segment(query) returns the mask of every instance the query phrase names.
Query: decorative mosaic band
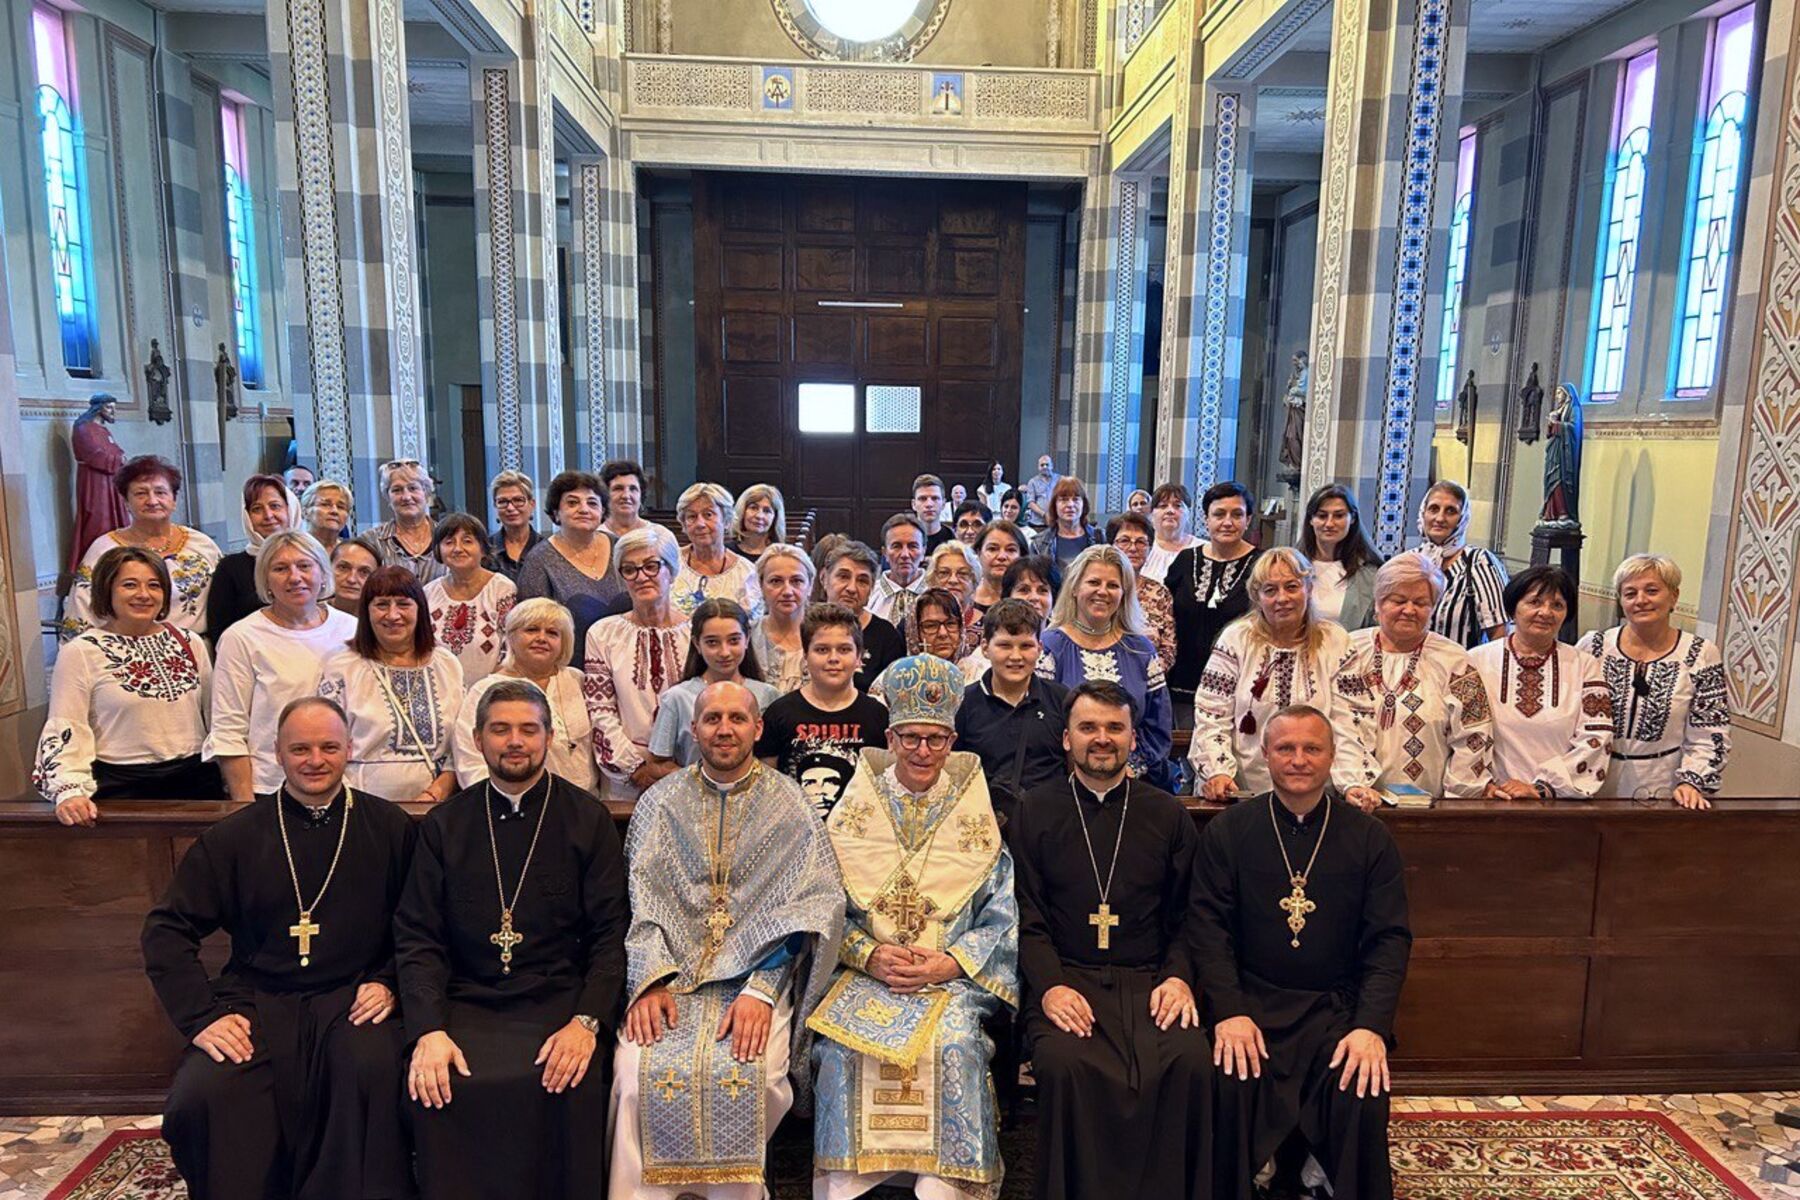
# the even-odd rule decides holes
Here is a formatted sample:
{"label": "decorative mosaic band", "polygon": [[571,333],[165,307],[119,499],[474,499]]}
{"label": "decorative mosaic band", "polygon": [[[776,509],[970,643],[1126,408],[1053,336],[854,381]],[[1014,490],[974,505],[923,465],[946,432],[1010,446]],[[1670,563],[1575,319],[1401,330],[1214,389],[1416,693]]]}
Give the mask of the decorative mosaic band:
{"label": "decorative mosaic band", "polygon": [[382,205],[387,225],[384,249],[392,341],[390,356],[392,402],[394,406],[394,450],[397,457],[426,458],[422,402],[415,250],[415,225],[402,17],[399,0],[374,0],[376,81],[380,104],[379,156],[385,194]]}
{"label": "decorative mosaic band", "polygon": [[1106,416],[1107,442],[1103,508],[1111,512],[1123,508],[1125,498],[1128,431],[1131,418],[1132,373],[1134,358],[1133,315],[1136,299],[1138,225],[1141,183],[1133,178],[1118,181],[1117,229],[1112,294],[1110,369]]}
{"label": "decorative mosaic band", "polygon": [[536,0],[533,6],[534,50],[532,106],[536,113],[538,177],[539,239],[542,285],[543,402],[546,412],[550,474],[561,471],[566,464],[561,387],[557,212],[555,168],[554,106],[549,79],[552,52],[548,20],[544,9],[558,0]]}
{"label": "decorative mosaic band", "polygon": [[1217,481],[1226,372],[1227,311],[1233,253],[1238,129],[1241,98],[1237,93],[1219,92],[1216,97],[1213,132],[1206,282],[1198,422],[1193,487],[1196,502]]}
{"label": "decorative mosaic band", "polygon": [[509,111],[509,73],[504,67],[483,69],[483,112],[489,205],[490,265],[495,351],[494,367],[499,438],[499,462],[502,470],[522,470],[522,415],[520,406],[517,304],[515,291],[512,144]]}

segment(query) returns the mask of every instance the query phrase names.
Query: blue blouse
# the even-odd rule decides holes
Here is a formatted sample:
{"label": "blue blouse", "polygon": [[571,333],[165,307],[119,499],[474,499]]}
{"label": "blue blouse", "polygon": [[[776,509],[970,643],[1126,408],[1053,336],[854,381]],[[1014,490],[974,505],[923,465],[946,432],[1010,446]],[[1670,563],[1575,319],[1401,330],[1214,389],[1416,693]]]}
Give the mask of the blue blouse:
{"label": "blue blouse", "polygon": [[1169,758],[1172,747],[1172,704],[1161,662],[1149,637],[1126,632],[1107,650],[1094,651],[1083,648],[1058,627],[1044,632],[1038,674],[1071,689],[1091,679],[1117,682],[1132,698],[1137,707],[1136,746],[1129,759],[1130,774],[1169,790],[1178,782]]}

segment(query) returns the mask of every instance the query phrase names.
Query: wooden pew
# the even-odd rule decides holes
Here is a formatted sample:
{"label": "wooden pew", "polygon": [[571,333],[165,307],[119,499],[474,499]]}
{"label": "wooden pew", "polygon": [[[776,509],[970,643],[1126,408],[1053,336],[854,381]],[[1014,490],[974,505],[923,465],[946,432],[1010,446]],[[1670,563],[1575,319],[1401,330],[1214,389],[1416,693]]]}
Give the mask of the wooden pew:
{"label": "wooden pew", "polygon": [[[1397,1078],[1406,1092],[1562,1092],[1778,1090],[1800,1085],[1800,800],[1725,800],[1707,814],[1614,801],[1580,803],[1447,801],[1432,809],[1385,813],[1405,858],[1416,942],[1398,1024]],[[113,803],[94,830],[63,829],[41,802],[0,803],[0,1114],[155,1112],[180,1046],[143,976],[138,940],[143,915],[166,886],[180,855],[229,803]],[[1205,822],[1217,808],[1196,805],[1195,820]],[[223,948],[208,946],[215,967]]]}

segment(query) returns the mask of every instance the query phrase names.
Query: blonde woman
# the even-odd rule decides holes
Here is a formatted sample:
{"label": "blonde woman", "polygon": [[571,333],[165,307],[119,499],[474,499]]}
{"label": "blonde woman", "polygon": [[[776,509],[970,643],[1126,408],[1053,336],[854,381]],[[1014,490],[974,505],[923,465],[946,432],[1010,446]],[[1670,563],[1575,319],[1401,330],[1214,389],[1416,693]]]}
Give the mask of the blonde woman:
{"label": "blonde woman", "polygon": [[1273,787],[1260,745],[1269,717],[1288,705],[1305,704],[1326,712],[1330,707],[1331,678],[1349,647],[1349,634],[1338,624],[1316,618],[1312,606],[1315,575],[1312,563],[1296,549],[1283,547],[1266,551],[1252,566],[1248,583],[1251,611],[1225,628],[1216,641],[1196,694],[1195,725],[1188,757],[1194,768],[1198,794],[1210,800],[1225,800],[1234,790],[1259,795]]}
{"label": "blonde woman", "polygon": [[503,470],[492,479],[490,491],[498,525],[488,537],[488,546],[497,569],[516,585],[526,558],[542,538],[535,524],[537,505],[534,482],[529,475],[514,470]]}
{"label": "blonde woman", "polygon": [[1172,742],[1172,710],[1163,665],[1149,636],[1147,622],[1137,596],[1135,573],[1123,553],[1111,545],[1096,545],[1083,550],[1072,563],[1050,616],[1050,627],[1043,635],[1039,674],[1072,689],[1092,679],[1116,682],[1132,697],[1137,737],[1129,762],[1130,773],[1166,790],[1175,780],[1168,758]]}
{"label": "blonde woman", "polygon": [[1601,660],[1612,696],[1614,740],[1609,763],[1598,796],[1667,797],[1686,808],[1707,808],[1720,787],[1730,750],[1730,717],[1721,654],[1711,640],[1675,628],[1671,622],[1683,579],[1679,566],[1665,555],[1639,554],[1626,558],[1614,572],[1613,585],[1625,622],[1610,629],[1591,631],[1578,642],[1577,651]]}
{"label": "blonde woman", "polygon": [[354,496],[349,486],[330,479],[319,479],[305,489],[300,498],[300,513],[303,526],[329,555],[333,552],[341,539],[350,536],[354,510]]}
{"label": "blonde woman", "polygon": [[736,501],[726,543],[727,549],[754,563],[774,544],[786,542],[785,505],[780,490],[768,484],[754,484],[744,490]]}
{"label": "blonde woman", "polygon": [[755,569],[766,608],[765,615],[752,626],[750,641],[765,680],[783,695],[802,687],[806,679],[806,664],[800,629],[816,582],[816,570],[810,557],[796,546],[776,541],[764,551]]}
{"label": "blonde woman", "polygon": [[680,550],[680,567],[673,583],[671,599],[676,611],[685,619],[707,598],[734,599],[755,619],[761,616],[763,606],[760,588],[751,562],[726,547],[726,527],[735,506],[730,493],[718,484],[700,481],[686,489],[677,501],[676,515],[689,544]]}
{"label": "blonde woman", "polygon": [[403,566],[413,573],[422,585],[447,573],[447,569],[432,553],[434,530],[430,512],[436,485],[422,463],[414,459],[396,459],[382,465],[378,471],[382,493],[394,518],[368,531],[368,537],[381,551],[384,565]]}
{"label": "blonde woman", "polygon": [[453,759],[458,787],[466,788],[488,776],[488,767],[475,739],[474,722],[480,700],[494,685],[521,679],[534,685],[548,700],[553,720],[547,761],[550,772],[591,793],[599,784],[593,745],[593,727],[584,695],[582,670],[571,665],[575,647],[573,618],[567,609],[556,601],[542,597],[519,602],[507,613],[505,631],[506,653],[501,666],[468,687],[453,731]]}

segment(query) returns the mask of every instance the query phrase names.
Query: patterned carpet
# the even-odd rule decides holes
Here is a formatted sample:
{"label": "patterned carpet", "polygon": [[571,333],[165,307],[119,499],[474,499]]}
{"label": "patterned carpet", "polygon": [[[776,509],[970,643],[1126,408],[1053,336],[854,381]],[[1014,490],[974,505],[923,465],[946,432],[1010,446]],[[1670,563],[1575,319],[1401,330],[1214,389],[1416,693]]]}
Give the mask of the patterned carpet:
{"label": "patterned carpet", "polygon": [[[1660,1113],[1619,1111],[1578,1113],[1541,1112],[1508,1114],[1424,1112],[1395,1114],[1391,1136],[1397,1200],[1756,1200],[1757,1193],[1736,1178],[1670,1118]],[[179,1200],[186,1194],[172,1170],[164,1144],[154,1130],[114,1131],[48,1196],[46,1200]],[[779,1134],[770,1162],[776,1197],[798,1199],[809,1194],[805,1172],[806,1139],[797,1127]],[[1005,1196],[1029,1195],[1029,1125],[1007,1134],[1002,1143],[1014,1170],[1010,1171]],[[902,1193],[883,1188],[877,1195]]]}

